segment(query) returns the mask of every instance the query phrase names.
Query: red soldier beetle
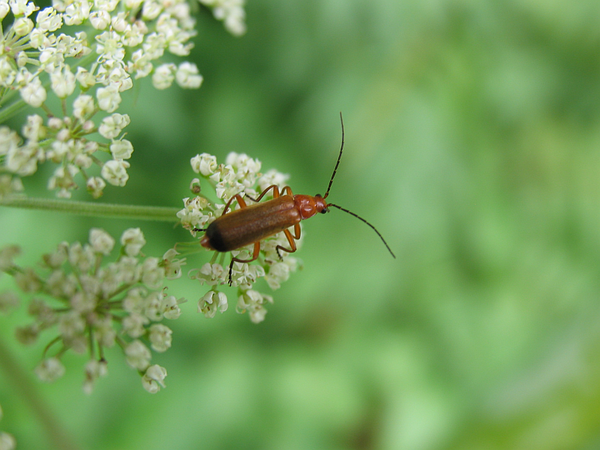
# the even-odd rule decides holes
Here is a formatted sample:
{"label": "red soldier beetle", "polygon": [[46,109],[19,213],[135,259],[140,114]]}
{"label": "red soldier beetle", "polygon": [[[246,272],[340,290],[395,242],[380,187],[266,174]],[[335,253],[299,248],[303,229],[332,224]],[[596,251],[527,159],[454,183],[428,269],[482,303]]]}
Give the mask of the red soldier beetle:
{"label": "red soldier beetle", "polygon": [[[217,218],[204,229],[194,229],[194,231],[205,231],[205,235],[201,238],[200,244],[207,249],[222,252],[229,252],[253,244],[253,253],[251,259],[242,259],[233,256],[229,268],[229,286],[232,282],[232,270],[234,262],[249,263],[257,259],[260,251],[260,242],[264,239],[280,232],[284,233],[288,241],[290,249],[277,244],[276,250],[278,255],[282,260],[281,251],[292,253],[296,251],[296,241],[301,237],[300,221],[311,217],[318,213],[329,213],[329,207],[333,207],[343,211],[357,218],[371,227],[380,238],[391,255],[396,257],[383,237],[373,225],[358,215],[338,205],[324,201],[328,196],[341,159],[344,145],[344,126],[341,112],[340,114],[342,137],[340,152],[325,195],[294,195],[290,187],[286,185],[282,190],[283,196],[277,185],[269,185],[256,199],[245,195],[256,203],[247,205],[241,193],[234,195],[226,204],[221,216]],[[272,189],[273,199],[259,203],[262,198]],[[237,200],[240,209],[229,212],[232,201]],[[294,233],[290,232],[290,227],[294,227]]]}

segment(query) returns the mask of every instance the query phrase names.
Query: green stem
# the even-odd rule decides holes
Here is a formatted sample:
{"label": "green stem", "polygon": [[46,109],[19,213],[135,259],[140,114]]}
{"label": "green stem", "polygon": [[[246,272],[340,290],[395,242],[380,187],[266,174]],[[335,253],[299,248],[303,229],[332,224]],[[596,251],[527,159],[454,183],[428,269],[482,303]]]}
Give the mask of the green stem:
{"label": "green stem", "polygon": [[41,423],[54,447],[61,450],[77,450],[78,448],[72,441],[43,400],[39,394],[37,385],[32,382],[30,374],[24,371],[0,338],[0,366],[3,370],[7,378],[21,398],[25,400],[28,405]]}
{"label": "green stem", "polygon": [[4,123],[10,118],[19,113],[27,107],[30,106],[23,100],[21,99],[5,107],[0,110],[0,123]]}
{"label": "green stem", "polygon": [[0,199],[0,206],[4,206],[17,208],[41,210],[46,210],[97,217],[102,217],[158,221],[169,222],[175,222],[178,220],[176,216],[178,208],[164,207],[145,206],[112,204],[56,199],[32,198],[19,195],[11,195]]}

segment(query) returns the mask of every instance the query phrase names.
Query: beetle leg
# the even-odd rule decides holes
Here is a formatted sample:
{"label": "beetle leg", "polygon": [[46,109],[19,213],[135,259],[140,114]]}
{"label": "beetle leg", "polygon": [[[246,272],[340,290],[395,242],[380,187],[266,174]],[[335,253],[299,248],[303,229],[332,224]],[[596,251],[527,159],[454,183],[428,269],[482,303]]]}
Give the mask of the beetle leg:
{"label": "beetle leg", "polygon": [[[236,199],[241,208],[243,208],[247,207],[247,205],[244,200],[242,196],[240,194],[236,194],[227,202],[223,211],[222,215],[225,215],[234,199]],[[198,228],[193,228],[192,231],[196,232],[205,231],[208,229],[206,228],[202,229]]]}
{"label": "beetle leg", "polygon": [[[283,260],[283,258],[280,252],[280,251],[284,251],[290,253],[296,252],[297,248],[294,239],[294,238],[288,228],[287,230],[283,230],[284,233],[290,245],[290,249],[288,249],[280,245],[277,245],[276,250],[280,260]],[[299,238],[299,224],[295,224],[294,229]]]}
{"label": "beetle leg", "polygon": [[294,239],[296,240],[300,239],[301,235],[301,228],[299,223],[296,223],[294,226]]}
{"label": "beetle leg", "polygon": [[256,199],[248,195],[246,195],[248,198],[254,202],[258,202],[267,194],[269,190],[273,190],[273,198],[277,198],[280,196],[279,187],[276,185],[271,185],[265,189]]}
{"label": "beetle leg", "polygon": [[240,208],[244,208],[247,206],[243,198],[240,194],[236,194],[227,202],[224,209],[221,215],[225,215],[234,199],[236,199],[240,207]]}
{"label": "beetle leg", "polygon": [[232,272],[233,264],[234,262],[247,263],[251,262],[257,259],[259,255],[260,249],[260,242],[255,242],[254,245],[253,254],[251,259],[243,260],[236,257],[232,257],[232,260],[229,266],[229,286],[233,285],[232,284]]}

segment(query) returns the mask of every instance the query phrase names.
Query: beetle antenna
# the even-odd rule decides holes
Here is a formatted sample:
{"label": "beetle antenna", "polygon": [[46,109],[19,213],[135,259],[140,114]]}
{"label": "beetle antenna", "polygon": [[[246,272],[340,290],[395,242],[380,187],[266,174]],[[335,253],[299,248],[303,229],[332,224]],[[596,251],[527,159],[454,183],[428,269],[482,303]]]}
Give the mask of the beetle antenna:
{"label": "beetle antenna", "polygon": [[383,237],[375,227],[370,223],[366,220],[354,213],[344,208],[337,205],[331,203],[327,203],[327,207],[334,207],[347,213],[357,218],[368,225],[370,227],[375,231],[382,241],[390,253],[395,259],[396,257]]}
{"label": "beetle antenna", "polygon": [[324,200],[328,195],[332,185],[333,180],[336,174],[338,167],[340,163],[343,149],[344,145],[344,125],[343,121],[342,112],[340,112],[341,127],[342,133],[341,146],[337,161],[333,171],[333,173],[330,179],[328,187],[326,192],[324,196],[323,195]]}

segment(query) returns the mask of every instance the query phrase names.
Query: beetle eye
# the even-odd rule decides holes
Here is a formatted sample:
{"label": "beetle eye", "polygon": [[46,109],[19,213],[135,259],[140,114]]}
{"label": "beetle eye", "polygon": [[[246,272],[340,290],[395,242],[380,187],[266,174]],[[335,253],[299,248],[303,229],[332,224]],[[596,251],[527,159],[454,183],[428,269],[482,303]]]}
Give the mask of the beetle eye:
{"label": "beetle eye", "polygon": [[322,211],[321,209],[321,213],[324,214],[330,211],[326,208],[325,207]]}
{"label": "beetle eye", "polygon": [[323,197],[319,194],[316,194],[315,197],[321,198]]}

